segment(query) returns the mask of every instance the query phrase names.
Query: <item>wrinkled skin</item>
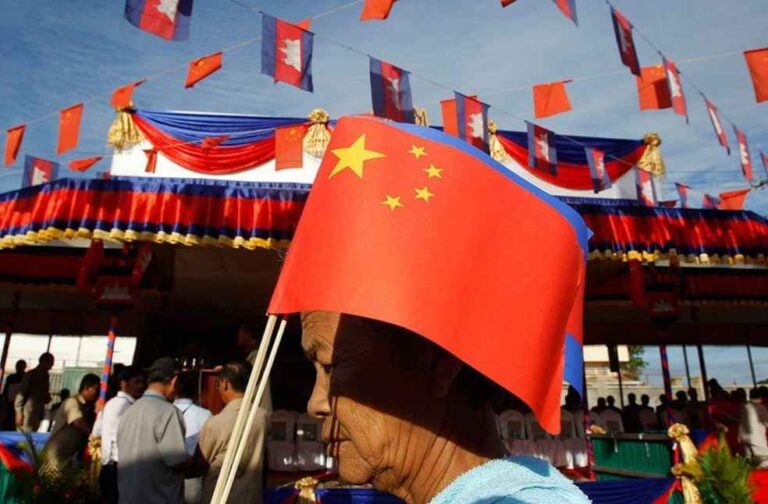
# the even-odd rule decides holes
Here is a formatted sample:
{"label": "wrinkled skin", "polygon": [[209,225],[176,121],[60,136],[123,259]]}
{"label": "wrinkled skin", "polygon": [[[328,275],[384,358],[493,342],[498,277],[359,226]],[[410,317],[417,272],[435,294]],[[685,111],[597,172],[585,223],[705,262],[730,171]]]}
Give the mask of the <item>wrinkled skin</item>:
{"label": "wrinkled skin", "polygon": [[310,415],[323,419],[323,441],[329,444],[330,455],[338,457],[341,479],[354,484],[372,483],[376,489],[392,493],[411,503],[426,503],[458,476],[490,459],[503,456],[504,452],[496,432],[491,406],[470,407],[466,392],[455,387],[455,380],[463,364],[434,345],[417,336],[387,325],[360,318],[322,312],[302,314],[302,347],[316,369],[316,381],[308,406]]}

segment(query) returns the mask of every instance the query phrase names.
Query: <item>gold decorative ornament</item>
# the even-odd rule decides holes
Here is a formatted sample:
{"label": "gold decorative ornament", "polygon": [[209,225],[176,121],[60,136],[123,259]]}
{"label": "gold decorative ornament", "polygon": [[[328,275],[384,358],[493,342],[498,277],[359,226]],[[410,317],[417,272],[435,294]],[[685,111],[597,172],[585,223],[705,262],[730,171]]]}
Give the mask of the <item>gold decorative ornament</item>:
{"label": "gold decorative ornament", "polygon": [[327,112],[321,108],[317,108],[312,110],[308,116],[308,119],[311,123],[303,140],[303,148],[306,153],[319,158],[323,156],[330,141],[331,136],[328,125],[330,118]]}
{"label": "gold decorative ornament", "polygon": [[427,127],[429,126],[427,112],[426,108],[414,108],[415,122],[416,125]]}
{"label": "gold decorative ornament", "polygon": [[132,119],[131,111],[128,109],[117,109],[116,116],[112,124],[109,129],[108,136],[108,143],[119,151],[131,148],[145,139],[136,126]]}
{"label": "gold decorative ornament", "polygon": [[497,133],[498,129],[494,120],[488,120],[489,142],[489,148],[491,156],[497,161],[503,163],[509,161],[511,158],[499,140]]}
{"label": "gold decorative ornament", "polygon": [[695,483],[696,480],[701,478],[703,474],[702,470],[698,462],[698,451],[689,436],[689,429],[684,424],[674,423],[668,430],[668,436],[678,444],[682,457],[683,462],[674,465],[671,470],[672,474],[680,480],[685,504],[704,504],[700,493]]}
{"label": "gold decorative ornament", "polygon": [[638,167],[643,170],[652,174],[657,177],[662,177],[665,173],[665,165],[660,148],[662,141],[660,137],[657,133],[646,133],[643,139],[646,145],[646,149],[637,164]]}
{"label": "gold decorative ornament", "polygon": [[300,491],[299,492],[296,502],[299,504],[315,504],[317,501],[316,493],[315,491],[319,482],[318,480],[310,476],[301,479],[294,484],[294,488]]}

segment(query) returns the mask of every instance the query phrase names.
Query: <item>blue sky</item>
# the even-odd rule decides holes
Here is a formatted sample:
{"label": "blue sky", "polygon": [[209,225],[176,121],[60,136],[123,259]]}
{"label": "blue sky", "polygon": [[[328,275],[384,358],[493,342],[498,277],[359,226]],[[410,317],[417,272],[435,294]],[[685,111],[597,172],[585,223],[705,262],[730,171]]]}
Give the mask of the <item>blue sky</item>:
{"label": "blue sky", "polygon": [[[491,105],[491,115],[503,129],[524,130],[521,118],[533,117],[530,84],[615,72],[624,68],[619,61],[607,5],[599,0],[576,0],[580,24],[576,28],[547,0],[520,0],[503,10],[497,0],[399,0],[388,22],[358,23],[360,4],[315,20],[314,94],[275,84],[259,73],[260,47],[256,42],[225,53],[223,69],[191,90],[182,88],[188,61],[260,35],[260,17],[256,12],[228,0],[195,0],[190,41],[171,43],[141,32],[124,21],[122,0],[27,0],[17,3],[6,0],[0,23],[0,59],[0,125],[2,129],[43,117],[28,127],[22,152],[53,159],[59,109],[90,98],[86,105],[80,146],[61,160],[107,152],[106,132],[114,114],[107,101],[114,87],[145,77],[167,72],[139,88],[135,96],[138,107],[304,117],[315,106],[325,107],[333,116],[370,110],[366,57],[339,47],[332,40],[392,62],[411,71],[415,104],[427,106],[432,123],[440,123],[437,101],[450,96],[450,89],[478,95]],[[661,134],[668,173],[664,191],[670,196],[674,180],[711,193],[744,187],[737,156],[728,156],[717,143],[699,94],[684,82],[689,104],[691,125],[669,110],[639,112],[634,79],[627,71],[574,82],[568,86],[574,110],[540,122],[560,133],[639,139],[648,130]],[[672,60],[685,60],[768,46],[766,0],[717,1],[713,0],[615,0],[615,5]],[[749,137],[757,174],[764,173],[757,156],[759,149],[768,150],[767,103],[756,104],[743,56],[737,55],[678,65]],[[297,20],[349,4],[347,0],[237,0],[280,17]],[[724,362],[732,355],[723,371],[746,377],[740,349],[717,357]],[[0,169],[0,191],[14,190],[20,185],[20,169]],[[768,213],[768,192],[756,191],[749,196],[747,207],[764,215]],[[636,39],[642,65],[658,64],[661,58],[644,42]]]}

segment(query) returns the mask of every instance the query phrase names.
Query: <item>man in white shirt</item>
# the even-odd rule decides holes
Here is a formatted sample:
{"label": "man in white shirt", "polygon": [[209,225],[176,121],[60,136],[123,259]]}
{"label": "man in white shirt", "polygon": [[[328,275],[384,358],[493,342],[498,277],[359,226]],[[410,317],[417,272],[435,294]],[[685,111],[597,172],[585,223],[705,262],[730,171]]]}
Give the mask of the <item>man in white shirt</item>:
{"label": "man in white shirt", "polygon": [[752,463],[759,468],[763,469],[768,467],[768,439],[766,436],[766,430],[768,427],[768,411],[761,403],[760,392],[756,389],[752,389],[749,395],[750,401],[745,404],[743,408],[739,429],[739,434],[740,440],[744,447],[747,457],[751,459]]}
{"label": "man in white shirt", "polygon": [[[174,401],[174,406],[179,409],[183,417],[186,431],[185,436],[185,443],[187,452],[191,457],[195,455],[200,433],[206,421],[213,416],[211,411],[195,404],[194,400],[198,395],[197,379],[200,374],[193,372],[185,372],[180,375],[178,380],[177,397]],[[200,502],[202,492],[203,478],[189,478],[185,480],[184,491],[185,504],[196,504]]]}
{"label": "man in white shirt", "polygon": [[93,430],[93,437],[101,437],[102,457],[102,468],[99,479],[100,487],[104,503],[111,504],[118,504],[117,471],[118,456],[117,443],[117,435],[120,418],[123,414],[143,393],[146,388],[146,381],[143,373],[140,368],[131,366],[121,370],[118,376],[119,388],[117,395],[108,401],[99,415]]}

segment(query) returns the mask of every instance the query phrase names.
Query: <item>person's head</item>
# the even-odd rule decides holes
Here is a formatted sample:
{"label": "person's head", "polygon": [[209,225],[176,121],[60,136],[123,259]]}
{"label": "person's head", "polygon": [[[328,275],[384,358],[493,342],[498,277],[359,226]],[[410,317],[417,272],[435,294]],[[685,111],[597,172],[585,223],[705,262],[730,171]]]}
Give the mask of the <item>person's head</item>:
{"label": "person's head", "polygon": [[599,397],[597,401],[597,407],[600,408],[605,408],[606,406],[606,399],[603,397]]}
{"label": "person's head", "polygon": [[232,401],[243,397],[251,372],[251,365],[244,361],[242,362],[231,362],[226,364],[222,367],[217,380],[217,389],[225,405]]}
{"label": "person's head", "polygon": [[38,366],[46,370],[50,370],[54,364],[54,355],[48,352],[39,355]]}
{"label": "person's head", "polygon": [[329,445],[329,453],[338,457],[340,478],[352,484],[372,483],[377,488],[403,497],[408,491],[428,497],[434,496],[435,482],[422,481],[414,476],[428,460],[443,460],[435,453],[436,447],[458,447],[469,460],[503,456],[503,448],[493,427],[495,417],[491,405],[498,388],[450,354],[422,337],[391,325],[362,318],[323,312],[302,313],[302,346],[307,356],[315,365],[316,379],[308,407],[309,415],[323,419],[323,441]]}
{"label": "person's head", "polygon": [[20,374],[24,373],[27,367],[27,362],[24,360],[17,360],[15,364],[15,371]]}
{"label": "person's head", "polygon": [[176,393],[179,375],[181,370],[175,360],[169,357],[156,359],[147,371],[147,376],[148,388],[161,395],[170,401],[176,397]]}
{"label": "person's head", "polygon": [[644,406],[648,406],[650,403],[650,398],[648,394],[645,394],[641,395],[641,405]]}
{"label": "person's head", "polygon": [[569,386],[568,391],[565,398],[565,404],[568,409],[573,410],[578,409],[581,404],[581,398],[579,394],[573,386]]}
{"label": "person's head", "polygon": [[734,401],[742,403],[747,401],[747,394],[745,389],[741,388],[737,388],[732,392],[731,396]]}
{"label": "person's head", "polygon": [[615,399],[612,395],[608,395],[606,399],[608,406],[613,407],[615,403]]}
{"label": "person's head", "polygon": [[146,388],[146,382],[144,372],[139,367],[133,366],[126,366],[118,373],[119,386],[120,390],[134,398],[137,399],[141,396]]}
{"label": "person's head", "polygon": [[683,403],[687,402],[687,397],[686,392],[681,390],[681,391],[676,392],[676,398],[679,402]]}
{"label": "person's head", "polygon": [[768,399],[768,387],[761,385],[758,389],[761,398],[765,400]]}
{"label": "person's head", "polygon": [[760,392],[758,388],[751,388],[749,392],[749,399],[752,401],[758,402],[761,400],[761,396]]}
{"label": "person's head", "polygon": [[82,379],[77,393],[87,402],[95,402],[99,395],[101,379],[97,375],[90,373],[85,375]]}
{"label": "person's head", "polygon": [[663,394],[659,396],[659,401],[660,405],[665,406],[669,403],[667,402],[669,402],[667,397],[666,394]]}
{"label": "person's head", "polygon": [[67,388],[62,388],[59,393],[59,397],[61,401],[63,401],[69,398],[71,394],[70,390]]}
{"label": "person's head", "polygon": [[629,393],[627,397],[627,398],[629,405],[636,405],[637,401],[637,397],[636,394],[632,393]]}
{"label": "person's head", "polygon": [[697,389],[693,388],[689,388],[688,391],[688,396],[691,402],[697,402],[698,400],[698,393]]}
{"label": "person's head", "polygon": [[199,374],[191,371],[184,371],[179,375],[176,390],[176,398],[183,398],[195,400],[198,395]]}
{"label": "person's head", "polygon": [[728,394],[722,387],[716,379],[711,379],[707,382],[710,392],[710,397],[720,400],[729,398]]}
{"label": "person's head", "polygon": [[237,345],[240,350],[245,353],[249,353],[258,346],[259,341],[256,335],[255,328],[249,324],[243,324],[238,328],[237,337]]}

